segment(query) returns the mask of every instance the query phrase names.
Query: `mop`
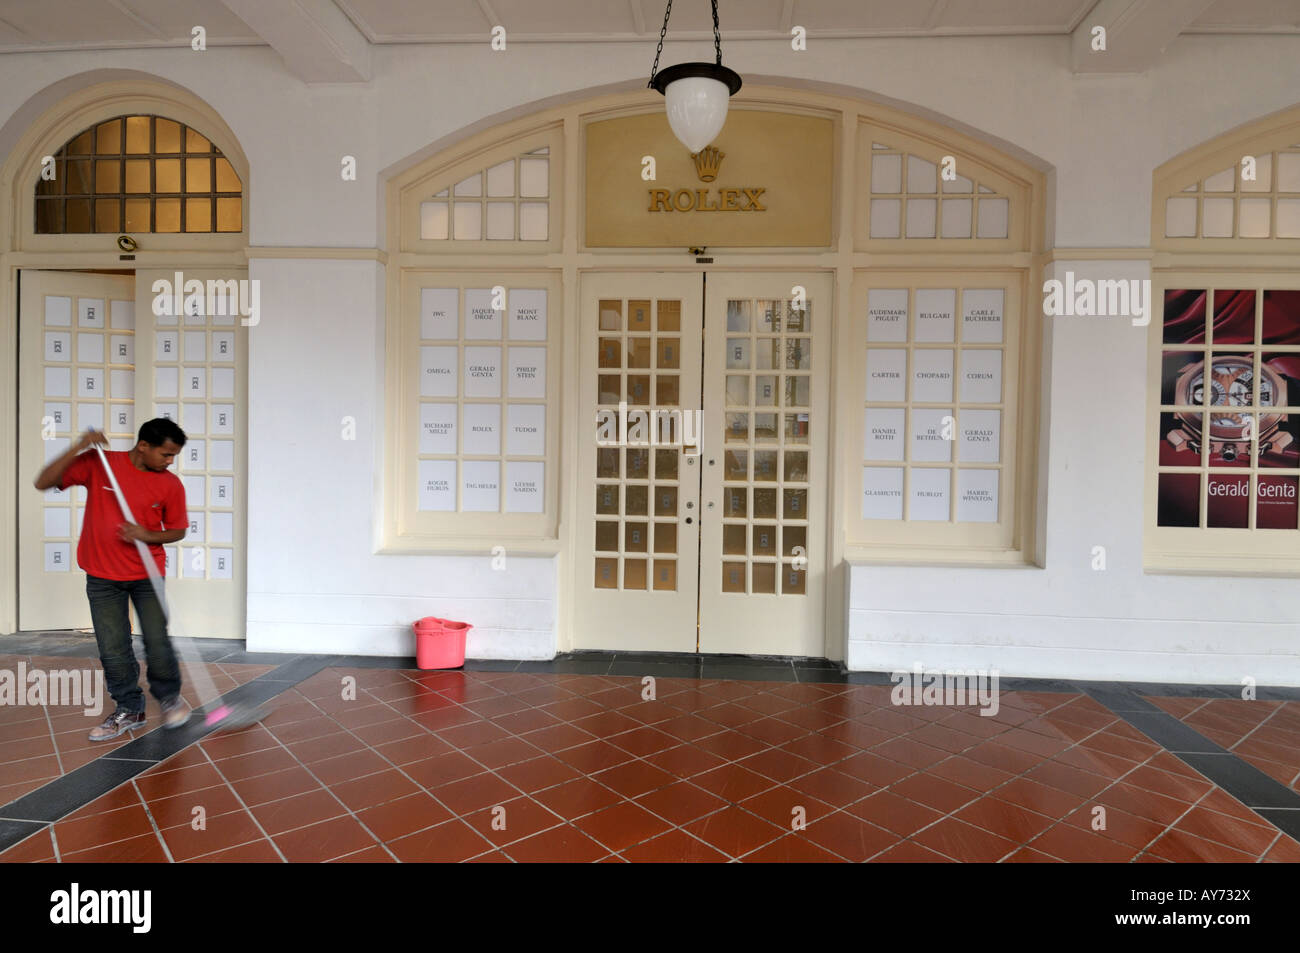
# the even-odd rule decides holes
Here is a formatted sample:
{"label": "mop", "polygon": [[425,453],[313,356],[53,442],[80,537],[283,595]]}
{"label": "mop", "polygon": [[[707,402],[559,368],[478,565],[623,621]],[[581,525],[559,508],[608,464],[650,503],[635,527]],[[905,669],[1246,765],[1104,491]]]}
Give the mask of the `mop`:
{"label": "mop", "polygon": [[[267,714],[260,706],[238,702],[228,705],[222,702],[214,683],[196,648],[190,643],[181,643],[181,654],[195,684],[202,706],[218,702],[205,716],[205,725],[222,730],[235,730],[259,721]],[[163,588],[163,582],[154,559],[145,543],[136,539],[135,544],[170,631],[170,615]],[[128,523],[136,523],[114,473],[101,446],[95,446],[101,463],[108,476],[120,508]]]}

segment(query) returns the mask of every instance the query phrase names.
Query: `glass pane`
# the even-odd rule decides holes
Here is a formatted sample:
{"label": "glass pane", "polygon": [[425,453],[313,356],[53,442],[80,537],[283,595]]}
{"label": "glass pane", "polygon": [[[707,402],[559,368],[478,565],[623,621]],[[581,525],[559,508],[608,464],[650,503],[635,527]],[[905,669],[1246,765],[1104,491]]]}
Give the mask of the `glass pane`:
{"label": "glass pane", "polygon": [[117,160],[100,160],[95,163],[95,189],[98,194],[121,192],[120,169],[121,163]]}
{"label": "glass pane", "polygon": [[67,185],[67,194],[87,195],[93,192],[92,181],[92,174],[93,166],[90,160],[69,160],[66,164]]}
{"label": "glass pane", "polygon": [[622,301],[617,299],[602,299],[599,304],[599,329],[603,331],[618,331],[622,329]]}
{"label": "glass pane", "polygon": [[678,376],[659,374],[656,381],[656,402],[662,407],[676,407],[680,404],[679,381]]}
{"label": "glass pane", "polygon": [[759,413],[754,415],[754,440],[758,443],[772,443],[777,441],[777,414]]}
{"label": "glass pane", "polygon": [[486,237],[490,240],[514,240],[516,236],[515,231],[515,207],[513,203],[505,202],[488,202],[487,207],[487,232]]}
{"label": "glass pane", "polygon": [[747,376],[736,375],[726,377],[726,403],[730,406],[745,406],[749,404],[749,380]]}
{"label": "glass pane", "polygon": [[161,233],[175,233],[180,231],[181,207],[181,200],[176,198],[165,199],[161,198],[155,201],[155,231]]}
{"label": "glass pane", "polygon": [[656,486],[654,498],[654,508],[656,516],[677,516],[677,487],[670,485],[666,486]]}
{"label": "glass pane", "polygon": [[205,153],[211,151],[211,144],[208,139],[192,129],[187,128],[185,150],[188,153]]}
{"label": "glass pane", "polygon": [[731,369],[746,369],[750,367],[750,341],[746,338],[728,338],[726,345],[726,368]]}
{"label": "glass pane", "polygon": [[724,524],[723,531],[723,553],[727,555],[746,555],[746,526],[742,524]]}
{"label": "glass pane", "polygon": [[776,544],[777,529],[775,525],[766,524],[753,525],[752,532],[753,547],[752,554],[757,555],[776,555]]}
{"label": "glass pane", "polygon": [[724,487],[724,516],[742,518],[747,516],[748,502],[748,490],[743,487]]}
{"label": "glass pane", "polygon": [[155,161],[156,190],[160,193],[177,193],[181,191],[181,159],[160,159]]}
{"label": "glass pane", "polygon": [[657,330],[664,332],[680,332],[680,301],[660,300],[657,305]]}
{"label": "glass pane", "polygon": [[795,482],[805,482],[808,478],[808,452],[790,452],[786,453],[784,458],[785,480]]}
{"label": "glass pane", "polygon": [[916,156],[909,155],[907,165],[907,192],[912,194],[919,193],[934,193],[937,189],[937,166],[933,163]]}
{"label": "glass pane", "polygon": [[628,375],[627,379],[628,395],[628,403],[635,405],[648,405],[650,400],[649,376],[644,375]]}
{"label": "glass pane", "polygon": [[595,549],[599,551],[618,552],[618,529],[619,523],[615,521],[598,521],[596,525],[595,542]]}
{"label": "glass pane", "polygon": [[515,192],[514,160],[511,159],[487,169],[487,195],[493,197],[505,197],[514,196]]}
{"label": "glass pane", "polygon": [[727,332],[748,332],[750,328],[750,302],[746,300],[729,300],[727,315]]}
{"label": "glass pane", "polygon": [[785,369],[798,369],[805,370],[811,367],[811,341],[807,338],[790,338],[785,343]]}
{"label": "glass pane", "polygon": [[454,238],[458,240],[479,241],[482,237],[482,205],[457,202],[453,208]]}
{"label": "glass pane", "polygon": [[668,450],[660,449],[655,451],[656,456],[655,471],[656,479],[677,479],[678,469],[677,465],[678,457],[678,450]]}
{"label": "glass pane", "polygon": [[775,565],[771,563],[757,563],[752,566],[752,593],[775,594]]}
{"label": "glass pane", "polygon": [[[807,528],[803,526],[787,525],[782,526],[782,552],[784,556],[807,555],[807,545],[806,540]],[[795,554],[795,547],[801,547],[803,552]]]}
{"label": "glass pane", "polygon": [[520,194],[524,197],[544,197],[548,195],[549,166],[549,159],[540,159],[526,158],[520,160]]}
{"label": "glass pane", "polygon": [[807,519],[807,489],[784,489],[784,517],[788,519]]}
{"label": "glass pane", "polygon": [[598,484],[596,488],[596,510],[597,514],[618,515],[620,503],[620,487],[615,484]]}
{"label": "glass pane", "polygon": [[773,489],[763,489],[755,488],[754,493],[754,518],[777,518],[777,491]]}
{"label": "glass pane", "polygon": [[672,560],[654,560],[654,589],[659,590],[676,591],[676,562]]}
{"label": "glass pane", "polygon": [[215,160],[216,180],[216,191],[221,192],[236,192],[241,191],[241,183],[230,162],[225,157],[220,157]]}
{"label": "glass pane", "polygon": [[617,338],[600,338],[599,343],[599,366],[603,368],[618,368],[622,367],[621,348],[621,341]]}
{"label": "glass pane", "polygon": [[185,159],[186,192],[212,192],[211,159]]}
{"label": "glass pane", "polygon": [[150,191],[150,160],[145,159],[141,160],[130,160],[126,162],[125,192],[141,193]]}
{"label": "glass pane", "polygon": [[424,240],[447,240],[449,218],[447,202],[423,202],[420,207],[421,222],[420,231],[420,237]]}
{"label": "glass pane", "polygon": [[549,236],[549,213],[547,204],[529,203],[521,203],[519,207],[519,236],[522,241],[546,241]]}
{"label": "glass pane", "polygon": [[649,479],[649,463],[650,455],[647,449],[626,449],[626,479]]}
{"label": "glass pane", "polygon": [[156,152],[161,153],[180,153],[181,147],[180,124],[167,119],[155,118]]}
{"label": "glass pane", "polygon": [[797,570],[790,562],[782,565],[782,594],[805,594],[806,588],[806,570]]}
{"label": "glass pane", "polygon": [[598,448],[597,453],[597,477],[618,479],[620,475],[619,467],[620,463],[619,452],[618,448]]}
{"label": "glass pane", "polygon": [[746,564],[742,562],[723,562],[723,583],[722,587],[724,592],[746,593]]}
{"label": "glass pane", "polygon": [[749,415],[745,413],[738,413],[730,412],[725,415],[726,422],[725,429],[725,439],[729,442],[747,443],[749,438]]}
{"label": "glass pane", "polygon": [[126,217],[125,228],[126,232],[150,232],[150,200],[146,198],[126,200],[125,205]]}
{"label": "glass pane", "polygon": [[[649,368],[651,364],[651,341],[647,338],[628,340],[628,368]],[[630,312],[634,315],[638,313],[636,309],[630,308]]]}
{"label": "glass pane", "polygon": [[777,385],[776,387],[777,378],[773,376],[760,376],[755,379],[755,396],[754,405],[759,406],[774,406],[778,403]]}
{"label": "glass pane", "polygon": [[644,522],[630,521],[624,526],[624,538],[625,552],[633,552],[644,553],[648,551],[648,524]]}
{"label": "glass pane", "polygon": [[638,486],[632,485],[624,487],[626,503],[625,510],[626,515],[639,516],[648,514],[648,489],[645,485]]}
{"label": "glass pane", "polygon": [[95,231],[101,233],[120,232],[120,223],[121,209],[119,199],[97,199],[95,209]]}
{"label": "glass pane", "polygon": [[78,136],[69,143],[67,150],[67,155],[91,155],[94,151],[94,134],[92,130],[87,130]]}
{"label": "glass pane", "polygon": [[55,234],[63,232],[62,211],[62,199],[57,199],[38,201],[36,204],[35,229],[38,234]]}
{"label": "glass pane", "polygon": [[217,199],[217,212],[218,232],[238,232],[242,230],[242,199],[231,197]]}
{"label": "glass pane", "polygon": [[68,199],[66,209],[67,233],[88,233],[92,231],[91,223],[92,209],[92,202],[88,199]]}
{"label": "glass pane", "polygon": [[126,152],[131,153],[141,154],[150,152],[150,118],[146,116],[131,116],[126,119]]}
{"label": "glass pane", "polygon": [[633,590],[644,590],[646,587],[647,561],[643,559],[627,559],[624,563],[624,589]]}
{"label": "glass pane", "polygon": [[634,299],[628,301],[628,330],[636,332],[647,332],[651,330],[650,318],[651,314],[650,304],[649,300],[638,300]]}
{"label": "glass pane", "polygon": [[746,450],[726,450],[724,454],[724,478],[728,480],[743,481],[747,479],[748,473],[747,467],[748,463],[748,455]]}
{"label": "glass pane", "polygon": [[618,558],[596,558],[595,563],[595,572],[594,587],[600,589],[616,589],[618,585]]}
{"label": "glass pane", "polygon": [[654,549],[655,553],[673,554],[677,552],[676,544],[677,530],[676,523],[669,522],[655,523],[654,534]]}
{"label": "glass pane", "polygon": [[212,213],[211,200],[206,198],[185,200],[185,231],[190,232],[210,232],[212,228],[211,217]]}
{"label": "glass pane", "polygon": [[622,400],[622,379],[619,374],[611,375],[598,375],[598,403],[614,404]]}
{"label": "glass pane", "polygon": [[97,127],[96,144],[95,150],[97,155],[111,155],[120,154],[122,150],[121,120],[112,120],[101,124]]}
{"label": "glass pane", "polygon": [[754,481],[759,482],[777,482],[777,459],[779,450],[754,451]]}

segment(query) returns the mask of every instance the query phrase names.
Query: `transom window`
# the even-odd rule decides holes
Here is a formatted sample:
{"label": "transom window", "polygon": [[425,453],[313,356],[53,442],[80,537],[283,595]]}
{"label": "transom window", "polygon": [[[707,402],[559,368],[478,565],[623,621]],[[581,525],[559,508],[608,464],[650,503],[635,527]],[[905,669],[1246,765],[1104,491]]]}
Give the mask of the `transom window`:
{"label": "transom window", "polygon": [[126,115],[103,121],[72,138],[52,156],[53,164],[44,164],[35,188],[35,233],[40,234],[132,233],[225,233],[242,231],[242,182],[231,164],[206,135],[182,123],[155,115]]}

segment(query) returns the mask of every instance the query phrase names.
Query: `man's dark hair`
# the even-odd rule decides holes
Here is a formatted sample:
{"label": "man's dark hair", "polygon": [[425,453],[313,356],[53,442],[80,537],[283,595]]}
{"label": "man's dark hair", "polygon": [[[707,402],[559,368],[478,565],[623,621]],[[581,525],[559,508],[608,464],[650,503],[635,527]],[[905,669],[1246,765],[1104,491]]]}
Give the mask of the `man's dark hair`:
{"label": "man's dark hair", "polygon": [[171,440],[179,447],[183,447],[187,439],[186,435],[178,425],[171,419],[160,417],[145,422],[139,429],[138,440],[145,442],[154,447],[161,447],[167,440]]}

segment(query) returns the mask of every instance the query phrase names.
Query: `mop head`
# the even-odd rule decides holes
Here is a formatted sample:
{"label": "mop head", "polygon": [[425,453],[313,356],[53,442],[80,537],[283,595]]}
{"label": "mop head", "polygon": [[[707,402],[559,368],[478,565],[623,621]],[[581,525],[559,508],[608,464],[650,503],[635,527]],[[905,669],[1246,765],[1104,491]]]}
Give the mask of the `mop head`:
{"label": "mop head", "polygon": [[223,704],[207,714],[205,721],[205,725],[220,731],[227,731],[240,729],[261,721],[266,716],[267,712],[263,707],[247,703],[237,702],[229,705]]}

